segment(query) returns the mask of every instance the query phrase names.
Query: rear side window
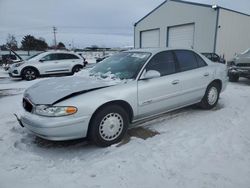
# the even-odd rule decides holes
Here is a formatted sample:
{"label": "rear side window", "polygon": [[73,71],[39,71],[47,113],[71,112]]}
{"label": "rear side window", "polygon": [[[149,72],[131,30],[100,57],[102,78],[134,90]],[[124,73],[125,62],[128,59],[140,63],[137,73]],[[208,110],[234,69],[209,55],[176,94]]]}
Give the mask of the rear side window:
{"label": "rear side window", "polygon": [[62,54],[58,54],[60,60],[73,59],[78,59],[80,58],[73,54],[60,53]]}
{"label": "rear side window", "polygon": [[201,67],[207,66],[206,62],[197,54],[195,54],[195,56],[197,60],[198,66]]}
{"label": "rear side window", "polygon": [[198,64],[194,53],[192,51],[184,50],[176,50],[175,52],[177,60],[178,60],[180,71],[186,71],[198,68]]}
{"label": "rear side window", "polygon": [[175,73],[176,71],[176,69],[174,57],[173,53],[171,51],[167,51],[165,52],[161,52],[155,55],[150,61],[147,65],[146,67],[146,71],[153,70],[160,72],[161,76],[163,76]]}

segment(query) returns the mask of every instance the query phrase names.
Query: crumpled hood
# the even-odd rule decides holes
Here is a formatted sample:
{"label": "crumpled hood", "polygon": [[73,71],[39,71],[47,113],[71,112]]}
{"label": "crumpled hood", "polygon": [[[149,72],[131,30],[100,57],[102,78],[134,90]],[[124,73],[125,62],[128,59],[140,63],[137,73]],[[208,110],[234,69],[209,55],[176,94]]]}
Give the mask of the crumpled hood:
{"label": "crumpled hood", "polygon": [[77,76],[72,76],[74,77],[69,77],[53,78],[46,80],[41,81],[35,84],[27,89],[24,94],[24,97],[29,99],[33,104],[52,104],[68,96],[74,95],[75,94],[87,92],[93,90],[111,86],[116,84],[118,83],[113,83],[102,80],[81,77]]}

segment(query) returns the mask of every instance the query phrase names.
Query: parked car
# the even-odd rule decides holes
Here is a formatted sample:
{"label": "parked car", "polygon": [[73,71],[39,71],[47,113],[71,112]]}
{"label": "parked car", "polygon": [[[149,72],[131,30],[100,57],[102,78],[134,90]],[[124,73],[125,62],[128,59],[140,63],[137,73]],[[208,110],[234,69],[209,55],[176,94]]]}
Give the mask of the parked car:
{"label": "parked car", "polygon": [[250,79],[250,49],[249,49],[244,52],[235,56],[232,61],[230,61],[228,74],[229,78],[229,81],[233,82],[237,82],[238,81],[240,77],[244,77]]}
{"label": "parked car", "polygon": [[16,78],[20,78],[19,77],[26,80],[33,80],[40,76],[45,76],[63,74],[73,74],[76,72],[80,71],[84,66],[84,61],[80,55],[70,52],[55,51],[53,52],[44,52],[36,55],[22,62],[13,64],[10,68],[9,70],[9,74],[10,76]]}
{"label": "parked car", "polygon": [[88,72],[89,77],[80,77],[78,76],[50,79],[42,81],[32,86],[25,91],[23,101],[24,112],[19,119],[20,124],[25,127],[38,136],[50,140],[67,140],[87,137],[93,141],[97,146],[108,146],[118,142],[122,139],[128,128],[129,124],[150,118],[163,113],[190,105],[197,104],[206,109],[210,109],[216,106],[221,92],[225,89],[227,82],[227,67],[222,64],[216,64],[192,50],[174,49],[138,49],[119,53],[103,61]]}
{"label": "parked car", "polygon": [[209,59],[214,62],[222,63],[225,64],[226,63],[225,59],[220,57],[218,54],[214,53],[202,53],[202,55],[203,55]]}
{"label": "parked car", "polygon": [[96,58],[96,63],[98,63],[109,57],[110,57],[110,55],[106,55],[106,56]]}

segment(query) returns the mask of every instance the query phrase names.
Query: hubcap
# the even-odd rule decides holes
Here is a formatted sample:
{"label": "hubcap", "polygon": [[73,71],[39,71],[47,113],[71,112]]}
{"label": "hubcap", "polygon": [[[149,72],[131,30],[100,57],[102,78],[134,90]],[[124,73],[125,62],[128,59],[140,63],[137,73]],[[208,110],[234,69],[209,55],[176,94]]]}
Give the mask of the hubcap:
{"label": "hubcap", "polygon": [[35,72],[31,70],[27,70],[29,71],[26,71],[25,77],[29,80],[35,79],[36,75],[35,77]]}
{"label": "hubcap", "polygon": [[80,68],[75,68],[75,71],[73,72],[79,72],[80,70]]}
{"label": "hubcap", "polygon": [[107,141],[111,141],[117,138],[121,133],[123,129],[123,118],[117,113],[111,113],[107,115],[102,119],[102,120],[99,126],[99,133],[102,138],[103,139]]}
{"label": "hubcap", "polygon": [[216,103],[218,96],[218,92],[217,88],[213,87],[211,87],[208,93],[208,101],[209,105],[214,105]]}

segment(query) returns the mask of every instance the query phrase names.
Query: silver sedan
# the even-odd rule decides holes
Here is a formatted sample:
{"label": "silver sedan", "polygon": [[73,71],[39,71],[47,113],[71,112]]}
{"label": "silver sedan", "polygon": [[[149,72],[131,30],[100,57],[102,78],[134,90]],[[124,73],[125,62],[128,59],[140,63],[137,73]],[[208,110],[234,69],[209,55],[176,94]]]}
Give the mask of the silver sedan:
{"label": "silver sedan", "polygon": [[225,89],[227,81],[227,69],[225,65],[214,63],[198,53],[192,50],[184,49],[139,49],[119,53],[106,59],[87,72],[87,77],[77,76],[59,78],[55,78],[42,81],[32,86],[25,91],[23,101],[24,111],[19,120],[20,124],[25,127],[38,136],[50,140],[67,140],[87,137],[93,141],[96,145],[105,147],[121,141],[130,124],[153,117],[166,112],[194,104],[198,104],[205,109],[210,109],[216,106],[221,92]]}

